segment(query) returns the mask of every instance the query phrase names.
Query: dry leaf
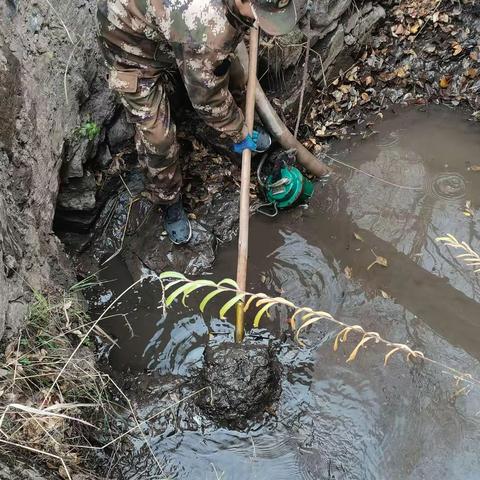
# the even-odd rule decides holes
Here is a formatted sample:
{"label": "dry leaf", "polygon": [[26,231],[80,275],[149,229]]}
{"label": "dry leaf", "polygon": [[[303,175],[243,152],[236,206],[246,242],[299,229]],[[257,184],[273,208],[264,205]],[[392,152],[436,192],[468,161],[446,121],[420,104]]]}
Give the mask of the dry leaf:
{"label": "dry leaf", "polygon": [[452,45],[453,52],[453,56],[456,56],[460,54],[463,50],[463,49],[462,45],[457,42],[453,42]]}
{"label": "dry leaf", "polygon": [[468,68],[465,74],[468,78],[473,79],[478,75],[478,69],[474,68]]}
{"label": "dry leaf", "polygon": [[410,29],[410,33],[415,34],[418,32],[421,26],[420,21],[417,21],[416,23],[411,26],[410,25],[409,31]]}
{"label": "dry leaf", "polygon": [[354,232],[353,235],[355,239],[359,241],[364,242],[364,240],[358,233]]}
{"label": "dry leaf", "polygon": [[352,277],[352,268],[348,266],[344,268],[344,273],[347,279],[351,279]]}
{"label": "dry leaf", "polygon": [[466,202],[463,214],[468,217],[473,217],[475,212],[474,211],[472,208],[470,199],[467,201]]}
{"label": "dry leaf", "polygon": [[374,262],[373,262],[367,267],[367,271],[369,271],[374,265],[378,265],[386,268],[387,266],[388,268],[388,260],[384,257],[376,255],[376,254],[373,249],[371,251],[376,258],[375,258]]}
{"label": "dry leaf", "polygon": [[373,77],[371,76],[366,76],[363,81],[366,86],[370,86],[373,85],[374,81]]}
{"label": "dry leaf", "polygon": [[446,76],[442,76],[439,81],[439,86],[443,89],[447,89],[450,84],[450,78]]}
{"label": "dry leaf", "polygon": [[383,298],[386,299],[391,299],[391,297],[388,293],[381,289],[380,288],[380,293]]}
{"label": "dry leaf", "polygon": [[361,97],[364,103],[368,102],[370,99],[370,97],[368,93],[364,92],[361,95]]}
{"label": "dry leaf", "polygon": [[468,169],[469,171],[473,171],[476,172],[480,171],[480,165],[478,165],[474,164],[476,165],[471,165]]}
{"label": "dry leaf", "polygon": [[405,67],[399,67],[395,72],[397,77],[400,78],[406,78],[408,75],[408,69]]}

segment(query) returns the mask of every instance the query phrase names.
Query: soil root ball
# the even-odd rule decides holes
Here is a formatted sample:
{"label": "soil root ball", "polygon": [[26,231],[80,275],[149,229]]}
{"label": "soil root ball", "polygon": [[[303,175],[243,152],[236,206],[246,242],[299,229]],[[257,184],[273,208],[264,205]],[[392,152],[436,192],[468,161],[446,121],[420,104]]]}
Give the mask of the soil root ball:
{"label": "soil root ball", "polygon": [[211,387],[213,399],[208,389],[199,399],[197,403],[204,413],[217,423],[242,430],[247,427],[249,421],[259,419],[270,406],[279,399],[281,390],[280,382],[281,374],[281,367],[272,348],[261,344],[247,344],[224,343],[219,345],[207,346],[204,357],[205,361],[200,376],[201,387]]}

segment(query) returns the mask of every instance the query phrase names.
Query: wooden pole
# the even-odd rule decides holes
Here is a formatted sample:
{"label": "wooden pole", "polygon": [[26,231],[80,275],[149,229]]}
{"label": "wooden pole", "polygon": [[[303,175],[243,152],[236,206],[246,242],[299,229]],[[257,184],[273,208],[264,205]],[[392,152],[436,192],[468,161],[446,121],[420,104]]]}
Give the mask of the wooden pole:
{"label": "wooden pole", "polygon": [[[240,222],[238,248],[237,273],[237,283],[240,290],[246,291],[246,284],[248,257],[250,193],[251,157],[252,152],[248,148],[242,154],[241,188],[240,193]],[[259,34],[259,29],[256,23],[250,30],[249,44],[250,48],[248,77],[246,101],[245,123],[250,134],[254,133],[253,132],[255,105],[255,98],[257,79],[257,65]],[[238,344],[243,341],[245,332],[244,323],[244,302],[239,302],[236,307],[235,340]]]}

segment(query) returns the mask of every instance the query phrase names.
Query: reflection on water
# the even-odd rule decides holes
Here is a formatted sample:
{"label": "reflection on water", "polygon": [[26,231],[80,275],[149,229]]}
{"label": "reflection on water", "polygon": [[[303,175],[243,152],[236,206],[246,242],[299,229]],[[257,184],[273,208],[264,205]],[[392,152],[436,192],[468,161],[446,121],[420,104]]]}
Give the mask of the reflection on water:
{"label": "reflection on water", "polygon": [[[395,189],[356,172],[342,169],[341,177],[316,194],[309,209],[285,212],[273,220],[254,216],[251,228],[250,289],[281,295],[299,304],[329,311],[345,322],[381,332],[383,337],[408,344],[449,365],[480,375],[480,315],[478,282],[470,270],[455,259],[455,253],[436,243],[435,237],[451,233],[480,250],[478,220],[463,214],[467,199],[475,210],[480,203],[480,175],[467,167],[480,161],[480,128],[465,121],[462,114],[438,108],[426,112],[408,111],[389,116],[376,127],[380,134],[367,140],[340,144],[335,156],[362,169],[400,185],[425,186],[422,190]],[[139,439],[134,450],[119,460],[122,478],[235,479],[428,479],[432,478],[479,479],[480,397],[477,392],[458,396],[456,382],[432,367],[407,365],[399,356],[383,367],[383,349],[373,346],[361,352],[353,364],[344,363],[354,344],[349,342],[336,353],[331,350],[335,332],[329,324],[317,324],[308,332],[306,349],[284,344],[278,357],[284,366],[283,391],[275,417],[245,433],[213,428],[200,417],[192,418],[188,428],[180,410],[149,427],[146,434],[165,471],[162,475]],[[127,315],[106,320],[104,327],[118,338],[121,348],[112,350],[109,361],[116,370],[152,371],[159,389],[165,375],[189,375],[200,362],[208,336],[232,336],[231,324],[219,320],[213,307],[202,317],[195,308],[177,306],[164,316],[159,304],[162,295],[156,282],[147,282],[116,310]],[[233,275],[236,256],[235,244],[221,249],[213,277],[218,279]],[[143,417],[169,402],[158,394],[131,392]],[[108,300],[109,289],[121,290],[132,281],[119,260],[105,274],[120,281],[97,293]],[[285,316],[277,314],[263,324],[276,335],[285,327]],[[366,269],[374,258],[371,250],[387,258],[389,266]],[[344,272],[347,266],[352,273],[349,279]]]}

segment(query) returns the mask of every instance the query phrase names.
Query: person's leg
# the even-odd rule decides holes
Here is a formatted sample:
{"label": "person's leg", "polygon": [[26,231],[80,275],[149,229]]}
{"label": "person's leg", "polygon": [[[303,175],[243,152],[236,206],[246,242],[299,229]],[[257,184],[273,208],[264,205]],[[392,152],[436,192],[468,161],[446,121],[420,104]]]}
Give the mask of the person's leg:
{"label": "person's leg", "polygon": [[138,69],[129,71],[121,70],[117,67],[111,70],[109,82],[110,86],[119,93],[120,99],[127,112],[127,119],[136,126],[136,144],[140,163],[145,172],[147,181],[146,188],[150,200],[156,204],[168,205],[178,201],[182,182],[181,170],[179,162],[179,148],[176,138],[176,129],[170,115],[170,108],[167,96],[159,72]]}
{"label": "person's leg", "polygon": [[180,192],[182,184],[182,178],[179,160],[179,147],[176,137],[176,130],[175,125],[170,115],[170,106],[162,80],[162,73],[150,67],[146,68],[125,68],[116,64],[110,71],[109,83],[110,87],[119,93],[121,103],[125,106],[128,120],[136,126],[136,144],[140,163],[146,173],[146,189],[147,195],[152,202],[161,205],[164,212],[165,227],[170,238],[173,242],[179,244],[188,242],[191,236],[191,227],[180,200]]}

